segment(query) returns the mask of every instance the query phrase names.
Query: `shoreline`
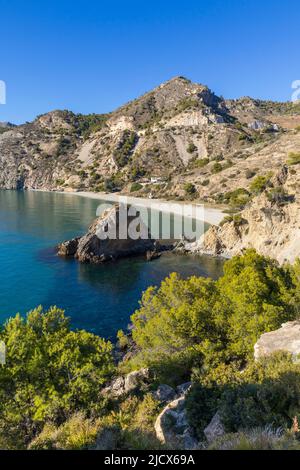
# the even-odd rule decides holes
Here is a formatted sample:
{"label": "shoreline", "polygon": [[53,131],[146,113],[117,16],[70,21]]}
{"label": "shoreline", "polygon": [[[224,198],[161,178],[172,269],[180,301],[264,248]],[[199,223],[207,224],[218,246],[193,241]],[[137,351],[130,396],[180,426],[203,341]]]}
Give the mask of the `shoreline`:
{"label": "shoreline", "polygon": [[[172,212],[176,215],[182,215],[183,213],[180,205],[185,207],[184,217],[192,217],[197,218],[210,225],[218,225],[222,221],[226,214],[224,209],[215,208],[208,205],[181,201],[170,201],[162,199],[153,199],[136,197],[113,193],[97,193],[89,191],[58,191],[36,190],[32,191],[40,191],[53,192],[67,195],[76,196],[110,202],[119,202],[125,198],[128,203],[136,206],[137,207],[152,208],[155,210],[159,210],[162,212],[168,213]],[[195,217],[195,211],[198,210],[198,217]]]}

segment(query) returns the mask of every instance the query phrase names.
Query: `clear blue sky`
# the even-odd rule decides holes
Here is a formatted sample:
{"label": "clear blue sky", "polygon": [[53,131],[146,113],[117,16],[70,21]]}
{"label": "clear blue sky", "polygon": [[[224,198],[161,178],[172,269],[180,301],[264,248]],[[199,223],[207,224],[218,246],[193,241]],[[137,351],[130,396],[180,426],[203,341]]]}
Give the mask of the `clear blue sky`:
{"label": "clear blue sky", "polygon": [[250,96],[267,99],[291,100],[291,82],[300,78],[299,42],[300,0],[187,0],[109,0],[39,0],[0,0],[0,79],[7,83],[7,105],[0,105],[0,121],[9,120],[17,123],[33,119],[36,115],[55,109],[70,109],[76,112],[107,112],[174,76],[183,75],[194,81],[206,84],[218,94],[228,97]]}

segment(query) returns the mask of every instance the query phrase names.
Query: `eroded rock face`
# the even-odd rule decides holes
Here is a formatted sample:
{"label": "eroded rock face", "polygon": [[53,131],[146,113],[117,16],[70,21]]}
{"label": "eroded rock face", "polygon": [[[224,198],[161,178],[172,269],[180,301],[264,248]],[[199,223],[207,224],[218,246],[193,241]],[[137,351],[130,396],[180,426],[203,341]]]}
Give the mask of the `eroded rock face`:
{"label": "eroded rock face", "polygon": [[242,253],[243,249],[253,248],[265,256],[272,256],[281,264],[285,262],[294,263],[295,259],[300,256],[300,193],[299,188],[300,174],[295,171],[291,171],[287,166],[283,166],[280,170],[271,180],[272,186],[268,188],[261,194],[253,199],[251,203],[240,213],[238,218],[226,221],[220,226],[212,226],[201,239],[190,247],[191,251],[220,256],[227,258]]}
{"label": "eroded rock face", "polygon": [[[118,204],[113,207],[105,211],[100,217],[96,219],[90,227],[87,234],[62,243],[58,247],[58,254],[62,256],[73,256],[81,262],[96,263],[100,263],[111,260],[135,255],[144,254],[151,252],[153,257],[155,253],[160,250],[158,242],[150,238],[150,234],[147,227],[139,226],[140,238],[134,239],[128,237],[123,239],[119,237],[120,217],[120,205]],[[106,226],[110,227],[111,233],[115,233],[115,238],[111,238],[103,239],[99,238],[99,232],[104,232]],[[126,225],[121,230],[128,234],[128,227],[136,218],[132,216],[127,216]],[[149,238],[142,238],[146,235]]]}
{"label": "eroded rock face", "polygon": [[254,356],[256,360],[260,358],[271,354],[277,351],[285,351],[291,353],[295,358],[295,360],[299,359],[300,351],[300,321],[295,321],[284,323],[279,329],[262,335],[257,342],[254,347]]}

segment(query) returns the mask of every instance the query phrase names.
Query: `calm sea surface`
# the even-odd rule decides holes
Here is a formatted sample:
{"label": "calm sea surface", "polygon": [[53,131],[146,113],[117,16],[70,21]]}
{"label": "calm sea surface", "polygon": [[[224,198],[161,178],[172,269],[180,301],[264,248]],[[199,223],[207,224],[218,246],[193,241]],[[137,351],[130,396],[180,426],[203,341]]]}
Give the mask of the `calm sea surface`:
{"label": "calm sea surface", "polygon": [[72,259],[66,260],[56,256],[55,249],[56,244],[62,241],[84,233],[95,217],[99,201],[66,194],[34,192],[0,191],[0,323],[19,312],[23,314],[38,305],[42,305],[46,308],[54,304],[64,309],[67,315],[71,317],[72,327],[86,329],[106,337],[114,338],[118,328],[127,328],[130,316],[138,306],[138,302],[143,291],[150,285],[156,285],[171,272],[175,271],[186,277],[195,274],[216,278],[222,273],[222,262],[213,258],[188,256],[166,253],[160,259],[147,263],[143,257],[127,259],[101,265],[83,265]]}

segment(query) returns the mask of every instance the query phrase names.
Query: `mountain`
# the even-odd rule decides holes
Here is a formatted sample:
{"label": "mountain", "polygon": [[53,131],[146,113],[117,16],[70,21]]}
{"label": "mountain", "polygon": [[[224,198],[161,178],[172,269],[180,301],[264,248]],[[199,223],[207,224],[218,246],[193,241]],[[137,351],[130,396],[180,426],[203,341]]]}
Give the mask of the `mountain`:
{"label": "mountain", "polygon": [[289,152],[297,152],[300,148],[300,104],[256,100],[248,97],[235,100],[229,100],[217,96],[206,86],[194,83],[183,77],[175,77],[135,100],[108,114],[81,115],[68,111],[53,111],[37,117],[33,122],[13,127],[6,125],[0,131],[0,187],[8,189],[28,189],[113,191],[134,192],[138,195],[165,197],[175,199],[192,198],[215,203],[227,203],[231,192],[240,188],[247,190],[256,176],[271,171],[278,171],[285,162]]}

